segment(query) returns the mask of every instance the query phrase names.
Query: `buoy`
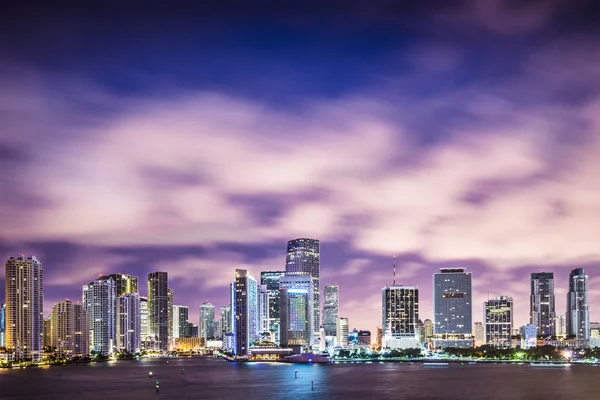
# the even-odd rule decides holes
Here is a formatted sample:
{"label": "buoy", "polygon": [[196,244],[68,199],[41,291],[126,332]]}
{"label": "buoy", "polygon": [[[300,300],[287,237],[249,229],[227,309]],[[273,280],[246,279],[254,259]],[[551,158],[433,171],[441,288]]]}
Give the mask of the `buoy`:
{"label": "buoy", "polygon": [[314,392],[314,381],[311,381],[311,388]]}

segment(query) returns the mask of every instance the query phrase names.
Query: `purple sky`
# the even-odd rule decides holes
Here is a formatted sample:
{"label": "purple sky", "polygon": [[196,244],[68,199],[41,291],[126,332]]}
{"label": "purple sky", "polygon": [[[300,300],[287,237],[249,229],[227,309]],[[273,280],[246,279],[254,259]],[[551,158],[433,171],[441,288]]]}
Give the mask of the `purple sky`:
{"label": "purple sky", "polygon": [[340,315],[349,317],[351,328],[374,330],[380,322],[381,287],[392,282],[392,255],[398,255],[398,282],[420,286],[420,318],[432,318],[432,274],[442,267],[465,267],[473,273],[474,321],[481,321],[483,302],[490,294],[515,297],[516,326],[528,322],[530,272],[554,271],[558,313],[564,314],[568,272],[582,266],[589,275],[591,319],[600,320],[600,53],[598,11],[593,2],[580,2],[578,8],[556,1],[517,6],[513,1],[409,2],[400,7],[384,2],[375,8],[359,1],[346,4],[348,10],[255,8],[238,10],[132,9],[88,11],[73,5],[64,11],[12,9],[1,18],[0,53],[0,259],[23,253],[36,255],[44,264],[47,314],[56,300],[81,297],[81,287],[100,274],[119,272],[140,275],[143,295],[148,271],[168,271],[176,303],[190,306],[191,321],[197,323],[198,306],[207,299],[218,307],[228,304],[227,284],[233,280],[235,268],[246,268],[257,278],[263,270],[284,270],[286,241],[300,236],[321,239],[321,283],[340,283]]}

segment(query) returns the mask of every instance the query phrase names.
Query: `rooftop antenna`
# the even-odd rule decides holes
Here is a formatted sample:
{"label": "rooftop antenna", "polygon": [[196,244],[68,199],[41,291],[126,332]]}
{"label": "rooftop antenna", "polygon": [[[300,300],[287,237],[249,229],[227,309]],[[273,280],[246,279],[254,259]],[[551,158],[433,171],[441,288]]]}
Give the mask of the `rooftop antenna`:
{"label": "rooftop antenna", "polygon": [[393,258],[393,286],[395,286],[395,282],[396,268],[396,255],[394,255]]}

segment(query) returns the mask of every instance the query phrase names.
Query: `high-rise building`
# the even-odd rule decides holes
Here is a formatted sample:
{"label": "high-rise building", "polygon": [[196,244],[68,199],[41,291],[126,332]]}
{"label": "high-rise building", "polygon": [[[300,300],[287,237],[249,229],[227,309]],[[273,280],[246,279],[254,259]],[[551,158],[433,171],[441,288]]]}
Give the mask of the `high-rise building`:
{"label": "high-rise building", "polygon": [[48,317],[44,319],[43,328],[43,346],[46,347],[51,347],[52,345],[52,335],[51,316]]}
{"label": "high-rise building", "polygon": [[566,337],[567,333],[566,326],[566,316],[564,315],[559,315],[554,318],[553,324],[555,331],[555,335],[560,338],[562,338]]}
{"label": "high-rise building", "polygon": [[279,282],[280,288],[280,343],[282,347],[292,347],[296,353],[310,348],[315,341],[313,337],[314,331],[313,325],[314,321],[313,315],[314,309],[313,301],[314,297],[312,290],[314,289],[314,280],[308,273],[290,273],[281,278]]}
{"label": "high-rise building", "polygon": [[285,271],[263,271],[261,274],[261,285],[266,285],[269,298],[269,330],[273,331],[275,335],[275,342],[279,344],[280,338],[280,334],[279,321],[280,317],[279,286],[279,281],[281,277],[285,275]]}
{"label": "high-rise building", "polygon": [[187,306],[177,305],[173,305],[173,335],[174,339],[188,337],[188,326],[189,310]]}
{"label": "high-rise building", "polygon": [[549,336],[555,335],[554,319],[556,318],[555,306],[554,283],[554,274],[550,272],[531,273],[530,319],[530,324],[536,326],[538,331],[538,335]]}
{"label": "high-rise building", "polygon": [[87,356],[89,352],[89,323],[87,315],[82,304],[75,304],[68,300],[55,304],[50,318],[49,317],[50,325],[49,333],[50,339],[50,346],[56,348],[56,353],[65,358],[80,357]]}
{"label": "high-rise building", "polygon": [[258,337],[258,319],[257,284],[256,280],[249,274],[247,270],[239,269],[235,269],[235,276],[234,309],[231,311],[234,316],[235,351],[236,356],[246,356],[250,354],[250,347]]}
{"label": "high-rise building", "polygon": [[520,330],[521,342],[521,349],[529,349],[537,346],[537,327],[533,325],[528,324],[528,325],[521,326]]}
{"label": "high-rise building", "polygon": [[170,287],[167,292],[167,314],[168,336],[168,349],[171,350],[173,349],[174,340],[173,337],[173,328],[174,330],[173,323],[174,318],[173,315],[173,308],[174,300],[173,291]]}
{"label": "high-rise building", "polygon": [[267,287],[268,286],[260,284],[262,285],[257,285],[257,293],[258,315],[258,325],[259,333],[262,335],[269,332],[270,329],[269,324],[269,297]]}
{"label": "high-rise building", "polygon": [[43,308],[43,300],[44,296],[43,289],[43,270],[42,265],[34,256],[26,257],[22,255],[17,257],[10,257],[5,264],[6,324],[6,350],[14,353],[17,360],[27,359],[38,360],[42,358],[43,350]]}
{"label": "high-rise building", "polygon": [[480,347],[486,343],[485,340],[485,331],[484,326],[482,322],[475,322],[474,325],[474,333],[475,347]]}
{"label": "high-rise building", "polygon": [[286,274],[291,273],[308,273],[313,279],[313,294],[314,298],[313,303],[314,308],[313,315],[313,339],[316,343],[319,337],[320,319],[320,244],[318,239],[300,238],[288,241],[287,247],[286,266]]}
{"label": "high-rise building", "polygon": [[471,273],[467,272],[462,268],[442,268],[439,273],[433,273],[434,299],[434,348],[457,347],[473,347],[472,324],[472,307],[471,292],[472,280]]}
{"label": "high-rise building", "polygon": [[220,307],[220,316],[222,336],[228,333],[232,333],[231,318],[231,313],[230,308],[231,307],[228,306],[224,307]]}
{"label": "high-rise building", "polygon": [[215,317],[215,307],[210,303],[206,300],[199,308],[199,337],[203,338],[207,340],[214,337],[213,329],[214,325]]}
{"label": "high-rise building", "polygon": [[337,332],[337,321],[339,317],[339,286],[334,284],[332,285],[326,285],[324,289],[323,321],[323,326],[326,336],[336,336]]}
{"label": "high-rise building", "polygon": [[337,347],[346,348],[348,347],[349,325],[349,319],[345,317],[339,317],[337,322],[336,333],[336,343]]}
{"label": "high-rise building", "polygon": [[116,296],[120,296],[127,293],[138,293],[138,277],[136,276],[118,273],[108,275],[108,277],[112,278],[115,282],[116,289],[115,290]]}
{"label": "high-rise building", "polygon": [[567,303],[566,322],[567,334],[586,341],[590,340],[590,315],[588,301],[588,277],[585,273],[583,268],[577,268],[572,270],[569,276],[569,291],[567,295]]}
{"label": "high-rise building", "polygon": [[384,331],[383,338],[383,348],[390,349],[419,348],[419,332],[418,323],[419,317],[418,294],[418,288],[414,286],[395,286],[387,286],[382,289],[382,326]]}
{"label": "high-rise building", "polygon": [[112,354],[114,350],[116,333],[116,307],[115,282],[109,276],[101,276],[101,277],[83,286],[83,306],[89,317],[90,352],[105,355]]}
{"label": "high-rise building", "polygon": [[150,341],[149,326],[148,301],[148,298],[140,295],[140,330],[141,344],[143,349],[148,350],[152,348],[149,345]]}
{"label": "high-rise building", "polygon": [[6,305],[7,304],[3,303],[0,306],[0,347],[5,347],[6,343]]}
{"label": "high-rise building", "polygon": [[141,305],[139,293],[125,293],[117,298],[117,322],[116,327],[117,347],[118,351],[134,354],[141,352]]}
{"label": "high-rise building", "polygon": [[433,321],[430,319],[425,319],[424,323],[425,339],[426,341],[432,338],[434,329],[433,326]]}
{"label": "high-rise building", "polygon": [[485,325],[486,344],[492,346],[499,348],[511,348],[511,339],[513,327],[513,298],[505,296],[499,296],[494,299],[489,300],[484,303]]}
{"label": "high-rise building", "polygon": [[191,323],[188,323],[188,333],[189,333],[188,337],[190,337],[195,338],[199,336],[199,330],[198,326]]}
{"label": "high-rise building", "polygon": [[148,274],[148,306],[149,334],[154,340],[157,346],[157,350],[166,351],[169,349],[169,299],[168,276],[167,272],[153,272]]}

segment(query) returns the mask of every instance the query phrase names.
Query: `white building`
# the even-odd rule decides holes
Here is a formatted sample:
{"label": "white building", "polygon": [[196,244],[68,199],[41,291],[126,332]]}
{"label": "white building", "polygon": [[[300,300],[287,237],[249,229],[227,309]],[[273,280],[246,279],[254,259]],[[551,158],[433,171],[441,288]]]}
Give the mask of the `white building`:
{"label": "white building", "polygon": [[116,326],[117,348],[120,352],[126,352],[134,354],[141,352],[141,305],[139,293],[127,293],[117,298],[117,322]]}
{"label": "white building", "polygon": [[94,352],[104,355],[112,354],[114,350],[116,333],[116,307],[115,282],[109,277],[101,277],[83,286],[83,306],[89,317],[90,352]]}
{"label": "white building", "polygon": [[384,335],[382,339],[382,345],[384,349],[395,349],[420,348],[419,329],[418,287],[414,286],[397,286],[395,285],[382,288],[382,323]]}
{"label": "white building", "polygon": [[337,323],[336,347],[347,348],[348,346],[349,324],[349,319],[345,317],[339,317]]}
{"label": "white building", "polygon": [[207,340],[214,337],[213,328],[214,330],[215,312],[215,306],[208,302],[205,302],[199,306],[199,337],[203,338]]}
{"label": "white building", "polygon": [[528,324],[520,327],[521,345],[521,349],[529,349],[537,346],[537,327],[534,325]]}

